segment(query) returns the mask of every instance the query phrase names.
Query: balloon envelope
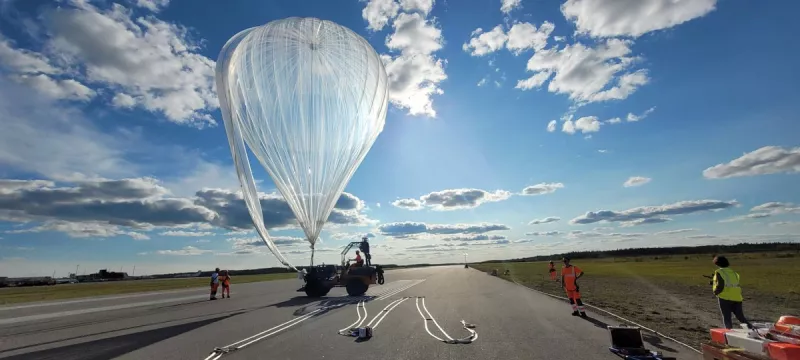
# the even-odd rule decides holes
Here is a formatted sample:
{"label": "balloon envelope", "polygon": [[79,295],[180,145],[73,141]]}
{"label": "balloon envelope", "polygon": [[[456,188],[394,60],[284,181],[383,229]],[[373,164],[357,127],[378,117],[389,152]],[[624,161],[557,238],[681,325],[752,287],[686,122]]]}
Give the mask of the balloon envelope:
{"label": "balloon envelope", "polygon": [[277,188],[289,204],[313,249],[322,228],[346,185],[384,127],[388,102],[388,79],[380,57],[367,41],[352,31],[335,23],[314,18],[286,18],[242,31],[229,40],[223,49],[217,63],[216,84],[227,135],[247,206],[259,234],[269,248],[285,265],[290,266],[274,245],[264,227],[263,215],[247,155],[247,147],[270,175]]}

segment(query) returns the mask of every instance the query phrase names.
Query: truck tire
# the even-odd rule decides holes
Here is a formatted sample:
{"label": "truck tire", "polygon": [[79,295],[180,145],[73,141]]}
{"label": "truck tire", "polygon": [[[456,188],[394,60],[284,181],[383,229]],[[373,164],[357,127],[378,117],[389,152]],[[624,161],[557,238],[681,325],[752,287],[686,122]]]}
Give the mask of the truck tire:
{"label": "truck tire", "polygon": [[362,278],[357,277],[353,277],[347,280],[346,289],[349,296],[361,296],[365,294],[368,289],[368,284],[365,283]]}

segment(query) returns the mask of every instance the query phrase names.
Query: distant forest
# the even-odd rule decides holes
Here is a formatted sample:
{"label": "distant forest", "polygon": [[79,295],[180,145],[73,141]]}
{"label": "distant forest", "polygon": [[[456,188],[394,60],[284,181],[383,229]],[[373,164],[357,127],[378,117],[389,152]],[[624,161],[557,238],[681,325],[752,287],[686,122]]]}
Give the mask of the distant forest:
{"label": "distant forest", "polygon": [[800,253],[800,243],[741,243],[734,245],[716,245],[694,246],[670,247],[642,248],[631,248],[606,251],[590,251],[570,252],[558,254],[537,256],[513,259],[509,260],[492,260],[481,262],[483,263],[506,262],[524,262],[539,261],[558,260],[565,256],[575,259],[593,259],[619,257],[654,256],[707,254],[711,255],[720,254],[746,253],[765,252],[793,252]]}
{"label": "distant forest", "polygon": [[[537,256],[504,260],[489,260],[480,263],[541,261],[556,260],[560,259],[564,256],[568,256],[573,259],[590,259],[620,257],[653,256],[707,254],[711,255],[716,254],[748,253],[761,252],[791,252],[800,253],[800,243],[742,243],[735,245],[718,245],[650,248],[633,248],[604,251],[586,251]],[[238,270],[229,270],[231,275],[250,275],[261,274],[290,273],[294,271],[283,267],[271,267],[267,268]],[[423,263],[410,265],[380,264],[386,269],[407,268],[452,265],[460,263],[432,264]],[[159,278],[174,277],[178,274],[164,274],[153,276]],[[198,275],[203,277],[210,276],[211,271],[203,271]],[[302,266],[297,269],[307,268]]]}

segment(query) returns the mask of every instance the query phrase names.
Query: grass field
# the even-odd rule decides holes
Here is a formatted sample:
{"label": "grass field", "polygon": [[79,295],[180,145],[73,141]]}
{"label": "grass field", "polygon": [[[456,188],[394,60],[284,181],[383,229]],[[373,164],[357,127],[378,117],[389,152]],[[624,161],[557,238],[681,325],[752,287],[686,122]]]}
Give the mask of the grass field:
{"label": "grass field", "polygon": [[[38,301],[60,300],[87,297],[155,291],[176,290],[188,288],[203,287],[209,287],[209,277],[196,278],[162,279],[126,281],[68,284],[62,284],[51,286],[0,288],[0,305],[4,305]],[[233,277],[233,285],[245,283],[296,278],[296,273],[278,273],[280,274],[242,275]]]}
{"label": "grass field", "polygon": [[[714,269],[710,255],[676,256],[640,258],[580,259],[572,261],[587,274],[579,280],[582,298],[588,303],[610,311],[698,347],[699,343],[708,339],[708,328],[722,326],[716,300],[707,279],[701,275],[711,275]],[[752,321],[775,321],[781,315],[800,315],[800,281],[796,280],[800,267],[800,255],[785,253],[753,253],[728,255],[732,268],[740,274],[743,289],[745,314]],[[497,270],[501,277],[550,294],[565,296],[559,284],[548,279],[547,262],[524,263],[501,263],[475,264],[474,268],[483,271]],[[501,275],[506,269],[510,270],[510,276]],[[565,304],[564,312],[571,312],[569,306]],[[562,265],[556,261],[557,269]]]}

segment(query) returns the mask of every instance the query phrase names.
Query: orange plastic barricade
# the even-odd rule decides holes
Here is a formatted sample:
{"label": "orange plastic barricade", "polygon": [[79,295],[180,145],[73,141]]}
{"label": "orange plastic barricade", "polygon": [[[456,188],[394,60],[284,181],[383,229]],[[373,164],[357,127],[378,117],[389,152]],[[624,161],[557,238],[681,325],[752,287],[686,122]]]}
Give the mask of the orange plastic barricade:
{"label": "orange plastic barricade", "polygon": [[702,344],[703,360],[773,360],[768,357],[750,353],[743,352],[743,350],[712,342]]}
{"label": "orange plastic barricade", "polygon": [[800,345],[798,345],[787,343],[774,342],[767,345],[768,352],[771,359],[776,360],[795,360],[800,359]]}
{"label": "orange plastic barricade", "polygon": [[710,329],[711,339],[715,342],[721,344],[727,344],[726,336],[725,335],[726,333],[731,331],[731,329],[727,329],[721,328],[723,329]]}

